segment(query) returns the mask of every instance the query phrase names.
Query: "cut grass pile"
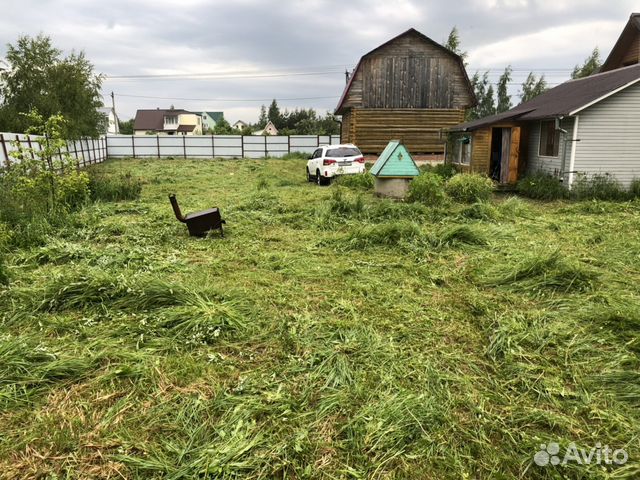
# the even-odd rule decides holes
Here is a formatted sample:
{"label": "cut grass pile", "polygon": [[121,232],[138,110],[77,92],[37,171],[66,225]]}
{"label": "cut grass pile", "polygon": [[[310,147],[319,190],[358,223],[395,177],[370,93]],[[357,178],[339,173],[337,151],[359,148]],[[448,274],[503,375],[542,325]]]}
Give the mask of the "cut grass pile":
{"label": "cut grass pile", "polygon": [[[97,172],[113,179],[126,169],[143,182],[140,198],[125,199],[118,193],[75,213],[42,244],[1,250],[0,276],[8,283],[0,289],[0,478],[228,478],[538,478],[542,479],[633,478],[640,477],[640,229],[640,204],[633,202],[538,203],[513,197],[432,206],[375,199],[365,176],[320,189],[301,176],[305,160],[128,160],[98,165]],[[544,443],[589,449],[597,443],[627,450],[630,460],[624,465],[536,466],[532,459]],[[177,193],[185,213],[218,205],[227,221],[225,238],[190,239],[184,225],[174,219],[166,194]]]}

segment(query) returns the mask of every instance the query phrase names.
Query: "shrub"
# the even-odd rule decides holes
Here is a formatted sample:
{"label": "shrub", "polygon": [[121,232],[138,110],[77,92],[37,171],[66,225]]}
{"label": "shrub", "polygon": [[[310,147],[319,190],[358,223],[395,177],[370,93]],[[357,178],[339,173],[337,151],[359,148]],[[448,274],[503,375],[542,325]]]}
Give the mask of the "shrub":
{"label": "shrub", "polygon": [[457,174],[447,181],[445,188],[448,195],[459,202],[470,203],[489,200],[493,189],[493,184],[491,180],[484,176],[476,174]]}
{"label": "shrub", "polygon": [[441,176],[431,172],[427,172],[420,175],[412,180],[409,189],[408,200],[414,202],[419,202],[433,206],[442,204],[446,200],[444,189],[444,181]]}
{"label": "shrub", "polygon": [[584,175],[579,175],[573,184],[571,190],[571,197],[580,200],[621,200],[626,199],[628,195],[623,189],[618,181],[607,172],[606,174],[595,174],[590,176]]}
{"label": "shrub", "polygon": [[440,176],[446,180],[452,177],[458,173],[456,167],[451,163],[438,163],[440,164],[433,165],[429,164],[423,165],[420,168],[421,171],[434,173]]}
{"label": "shrub", "polygon": [[549,201],[561,199],[568,197],[568,189],[556,177],[544,172],[540,171],[526,176],[519,180],[516,187],[516,191],[521,195],[533,199]]}
{"label": "shrub", "polygon": [[351,175],[347,175],[339,176],[336,180],[337,184],[348,188],[357,189],[369,190],[373,189],[374,185],[374,177],[369,173],[364,173],[362,174]]}
{"label": "shrub", "polygon": [[107,174],[93,170],[89,173],[89,187],[91,194],[91,198],[94,202],[98,200],[105,201],[112,201],[131,200],[139,198],[142,188],[142,183],[140,179],[134,176],[129,172],[118,174]]}
{"label": "shrub", "polygon": [[640,198],[640,179],[636,178],[631,182],[631,184],[629,190],[629,195],[633,198]]}

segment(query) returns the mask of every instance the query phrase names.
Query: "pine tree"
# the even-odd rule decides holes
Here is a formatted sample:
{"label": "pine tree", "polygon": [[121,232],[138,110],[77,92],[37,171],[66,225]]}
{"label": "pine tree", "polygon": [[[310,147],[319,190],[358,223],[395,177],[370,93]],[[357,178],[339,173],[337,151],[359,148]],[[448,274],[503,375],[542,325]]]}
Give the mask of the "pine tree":
{"label": "pine tree", "polygon": [[589,76],[598,71],[602,64],[600,57],[600,53],[598,47],[595,47],[591,54],[586,58],[582,66],[576,65],[570,77],[573,79],[583,78]]}
{"label": "pine tree", "polygon": [[534,98],[547,90],[547,83],[543,74],[539,79],[531,71],[522,86],[522,90],[519,95],[521,99],[521,103],[526,102]]}
{"label": "pine tree", "polygon": [[511,66],[507,66],[504,71],[504,72],[500,77],[497,88],[497,102],[496,113],[501,113],[509,110],[512,106],[511,97],[508,93],[508,85],[512,78],[512,70]]}
{"label": "pine tree", "polygon": [[452,29],[444,46],[448,49],[462,58],[466,66],[466,59],[469,53],[461,50],[461,42],[458,29],[455,25]]}

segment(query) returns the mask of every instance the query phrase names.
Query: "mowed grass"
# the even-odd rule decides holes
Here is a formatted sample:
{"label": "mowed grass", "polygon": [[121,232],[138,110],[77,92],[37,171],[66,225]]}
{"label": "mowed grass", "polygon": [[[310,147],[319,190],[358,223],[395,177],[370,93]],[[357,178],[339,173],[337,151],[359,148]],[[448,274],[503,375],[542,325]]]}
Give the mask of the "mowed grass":
{"label": "mowed grass", "polygon": [[[503,197],[472,205],[450,203],[436,208],[376,199],[366,185],[318,187],[305,182],[302,160],[121,160],[97,167],[107,173],[130,171],[144,179],[141,200],[94,204],[80,211],[43,246],[7,253],[5,261],[11,283],[0,291],[0,478],[172,478],[393,479],[640,478],[640,202],[538,203]],[[533,454],[550,441],[589,449],[597,443],[627,450],[630,460],[623,466],[576,465],[539,467],[533,463]],[[184,212],[218,206],[228,222],[224,238],[193,239],[174,218],[166,195],[176,193]]]}

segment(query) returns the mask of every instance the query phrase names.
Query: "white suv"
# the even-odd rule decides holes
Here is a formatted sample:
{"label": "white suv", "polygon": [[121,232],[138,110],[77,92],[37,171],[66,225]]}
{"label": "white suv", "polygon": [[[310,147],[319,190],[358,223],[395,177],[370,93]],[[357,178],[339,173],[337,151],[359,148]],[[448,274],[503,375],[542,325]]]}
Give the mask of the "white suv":
{"label": "white suv", "polygon": [[317,182],[318,185],[328,185],[333,177],[338,175],[355,174],[360,174],[365,172],[365,161],[363,156],[359,149],[353,144],[334,145],[322,146],[315,150],[313,154],[308,161],[306,168],[307,181],[312,182]]}

